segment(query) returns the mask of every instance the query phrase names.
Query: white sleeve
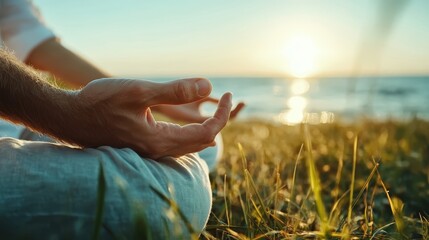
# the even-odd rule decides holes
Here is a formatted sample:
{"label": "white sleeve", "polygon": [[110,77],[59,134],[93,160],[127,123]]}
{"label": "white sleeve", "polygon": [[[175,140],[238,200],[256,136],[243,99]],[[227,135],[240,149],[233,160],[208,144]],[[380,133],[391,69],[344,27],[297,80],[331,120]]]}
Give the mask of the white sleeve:
{"label": "white sleeve", "polygon": [[27,58],[30,52],[38,45],[44,41],[55,36],[53,32],[45,26],[45,25],[39,11],[30,0],[0,0],[0,34],[5,46],[13,51],[17,57],[19,59],[23,61]]}

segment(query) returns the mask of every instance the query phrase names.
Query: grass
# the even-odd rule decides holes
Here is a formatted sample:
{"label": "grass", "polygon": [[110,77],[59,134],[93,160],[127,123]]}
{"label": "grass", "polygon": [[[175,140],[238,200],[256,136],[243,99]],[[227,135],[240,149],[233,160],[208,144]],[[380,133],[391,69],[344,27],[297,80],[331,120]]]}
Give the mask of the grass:
{"label": "grass", "polygon": [[216,171],[211,177],[214,201],[211,215],[202,239],[383,239],[429,239],[429,122],[415,119],[406,123],[390,121],[380,122],[363,120],[356,124],[339,124],[286,126],[260,121],[233,122],[223,132],[226,147],[224,157]]}
{"label": "grass", "polygon": [[[355,124],[336,123],[332,124],[287,126],[263,121],[251,120],[230,123],[223,131],[225,149],[223,158],[216,170],[211,176],[213,195],[213,206],[208,224],[200,239],[374,239],[429,239],[429,122],[415,119],[408,122],[385,121],[381,122],[362,120]],[[96,216],[92,239],[99,239],[103,216],[105,185],[103,166],[100,166]],[[177,227],[182,221],[193,239],[197,239],[198,235],[175,202],[154,189],[154,193],[170,205],[171,216],[176,216]],[[152,239],[147,221],[141,209],[136,211],[134,236],[141,236],[135,239]],[[181,237],[181,229],[175,229],[174,233]]]}

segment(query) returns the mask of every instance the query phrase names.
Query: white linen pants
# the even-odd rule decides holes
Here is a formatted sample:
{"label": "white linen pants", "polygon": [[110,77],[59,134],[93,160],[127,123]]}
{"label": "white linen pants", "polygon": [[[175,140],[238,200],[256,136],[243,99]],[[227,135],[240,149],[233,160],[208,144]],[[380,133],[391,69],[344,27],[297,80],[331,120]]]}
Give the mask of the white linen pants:
{"label": "white linen pants", "polygon": [[[219,147],[209,148],[198,154],[190,154],[179,158],[167,157],[155,161],[150,159],[142,158],[129,148],[117,149],[106,146],[95,149],[77,149],[59,143],[49,142],[50,138],[33,136],[29,138],[46,141],[28,141],[16,139],[16,133],[22,131],[15,126],[4,121],[0,123],[0,239],[90,239],[95,225],[100,166],[103,167],[106,186],[101,234],[101,239],[129,239],[137,237],[136,232],[148,231],[154,239],[186,239],[190,238],[188,229],[183,218],[162,196],[166,196],[174,201],[197,233],[202,231],[207,221],[211,208],[211,191],[207,163],[213,168],[219,157]],[[146,225],[136,219],[140,217],[146,220]]]}

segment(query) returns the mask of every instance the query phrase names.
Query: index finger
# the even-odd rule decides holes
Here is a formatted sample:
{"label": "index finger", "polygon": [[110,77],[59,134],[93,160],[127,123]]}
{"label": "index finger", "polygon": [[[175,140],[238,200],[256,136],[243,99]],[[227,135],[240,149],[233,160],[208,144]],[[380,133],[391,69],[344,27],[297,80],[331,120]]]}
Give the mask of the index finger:
{"label": "index finger", "polygon": [[209,118],[201,124],[189,124],[182,127],[180,132],[181,133],[174,137],[179,141],[183,143],[207,144],[213,142],[215,137],[223,128],[227,124],[232,106],[232,93],[227,93],[222,96],[219,102],[218,108],[213,116]]}
{"label": "index finger", "polygon": [[223,95],[219,101],[218,107],[213,117],[210,118],[205,121],[202,125],[206,128],[218,133],[224,128],[227,123],[228,122],[232,106],[232,95],[229,91]]}

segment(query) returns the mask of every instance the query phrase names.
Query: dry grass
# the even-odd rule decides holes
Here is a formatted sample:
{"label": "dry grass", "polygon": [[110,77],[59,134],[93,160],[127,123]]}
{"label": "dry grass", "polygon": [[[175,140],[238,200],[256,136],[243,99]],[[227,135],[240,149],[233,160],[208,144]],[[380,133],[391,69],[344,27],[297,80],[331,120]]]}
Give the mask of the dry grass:
{"label": "dry grass", "polygon": [[214,193],[213,209],[206,231],[201,238],[206,239],[309,239],[315,238],[348,239],[352,238],[363,239],[428,239],[429,189],[429,122],[415,120],[405,123],[389,121],[385,122],[375,122],[362,120],[357,124],[335,124],[311,126],[287,126],[259,121],[234,122],[223,131],[225,142],[225,156],[217,170],[212,176],[212,186]]}

